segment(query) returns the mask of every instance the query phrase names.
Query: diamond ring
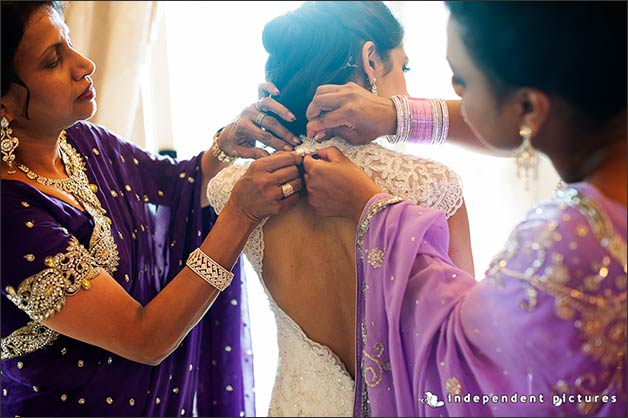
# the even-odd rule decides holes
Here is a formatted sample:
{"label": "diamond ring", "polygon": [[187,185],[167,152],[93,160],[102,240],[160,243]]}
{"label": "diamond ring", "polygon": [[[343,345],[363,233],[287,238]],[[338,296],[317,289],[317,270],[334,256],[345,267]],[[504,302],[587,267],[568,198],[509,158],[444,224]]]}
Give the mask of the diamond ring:
{"label": "diamond ring", "polygon": [[285,183],[281,185],[282,194],[285,199],[294,193],[294,187],[289,183]]}

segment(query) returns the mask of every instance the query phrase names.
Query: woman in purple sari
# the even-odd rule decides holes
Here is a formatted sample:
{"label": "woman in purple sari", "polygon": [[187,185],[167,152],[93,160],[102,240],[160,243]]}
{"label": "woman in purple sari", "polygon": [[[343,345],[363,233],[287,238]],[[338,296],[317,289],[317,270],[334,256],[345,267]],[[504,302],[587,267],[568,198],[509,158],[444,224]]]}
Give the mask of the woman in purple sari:
{"label": "woman in purple sari", "polygon": [[[247,304],[238,258],[249,234],[262,219],[296,204],[299,196],[285,196],[280,185],[289,182],[295,192],[301,188],[296,165],[301,158],[284,152],[255,162],[234,189],[232,198],[218,219],[206,202],[205,185],[230,160],[215,137],[213,148],[185,162],[154,156],[102,127],[86,122],[97,110],[91,77],[95,64],[72,48],[63,18],[63,5],[57,2],[2,2],[2,296],[2,416],[235,416],[254,415],[253,375]],[[256,152],[236,144],[223,144],[243,153]]]}
{"label": "woman in purple sari", "polygon": [[[355,415],[392,416],[626,416],[626,268],[626,4],[593,2],[572,3],[448,2],[451,15],[448,27],[448,58],[454,73],[452,81],[462,100],[463,116],[479,140],[494,148],[517,150],[516,160],[526,173],[534,168],[535,148],[548,155],[563,180],[552,199],[532,208],[516,227],[479,282],[453,264],[446,252],[450,235],[442,212],[416,206],[391,195],[373,192],[374,184],[333,147],[319,152],[319,160],[307,156],[304,162],[308,199],[324,215],[352,217],[359,224],[356,236],[358,280],[356,360],[362,371],[356,378]],[[351,120],[350,129],[356,131],[372,125],[378,118],[365,112],[352,119],[342,115],[341,95],[325,98],[328,120]],[[363,191],[359,199],[347,200],[358,190]],[[352,103],[353,108],[367,109],[363,104]]]}

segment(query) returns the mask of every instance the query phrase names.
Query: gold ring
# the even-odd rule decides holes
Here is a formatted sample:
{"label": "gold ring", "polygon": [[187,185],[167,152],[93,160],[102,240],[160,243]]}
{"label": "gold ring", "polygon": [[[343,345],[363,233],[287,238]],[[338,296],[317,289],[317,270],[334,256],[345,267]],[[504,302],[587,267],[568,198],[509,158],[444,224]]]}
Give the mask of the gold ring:
{"label": "gold ring", "polygon": [[294,193],[294,187],[289,183],[285,183],[281,185],[282,194],[285,199]]}
{"label": "gold ring", "polygon": [[263,125],[262,125],[264,117],[266,116],[266,114],[262,112],[261,112],[257,114],[256,121],[255,121],[258,126],[263,129],[264,129]]}

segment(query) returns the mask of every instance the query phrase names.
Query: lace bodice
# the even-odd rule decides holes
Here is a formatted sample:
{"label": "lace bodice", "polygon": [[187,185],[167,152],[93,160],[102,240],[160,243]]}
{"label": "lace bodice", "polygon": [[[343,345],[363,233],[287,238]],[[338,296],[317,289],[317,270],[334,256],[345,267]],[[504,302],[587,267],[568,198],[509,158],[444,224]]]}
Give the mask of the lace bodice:
{"label": "lace bodice", "polygon": [[[278,368],[269,411],[270,416],[351,416],[353,412],[353,380],[340,360],[329,348],[310,339],[303,331],[277,304],[261,279],[262,285],[269,299],[277,324],[279,353]],[[382,190],[424,206],[443,210],[448,218],[452,216],[462,204],[462,189],[460,180],[456,173],[438,162],[389,150],[375,143],[364,145],[352,145],[338,137],[312,146],[316,149],[335,145],[354,163],[363,169]],[[247,169],[250,161],[246,163],[237,163],[224,169],[210,181],[207,192],[210,203],[218,214],[224,208],[234,185]],[[244,248],[244,252],[258,275],[262,278],[264,249],[263,232],[264,220],[252,233]]]}

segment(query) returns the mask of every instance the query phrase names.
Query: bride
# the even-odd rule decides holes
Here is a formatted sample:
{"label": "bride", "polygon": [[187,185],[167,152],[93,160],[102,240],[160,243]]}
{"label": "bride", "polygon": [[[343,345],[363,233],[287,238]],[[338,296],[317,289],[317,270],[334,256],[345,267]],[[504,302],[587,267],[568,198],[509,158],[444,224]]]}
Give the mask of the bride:
{"label": "bride", "polygon": [[[267,219],[251,234],[244,251],[260,278],[275,315],[278,332],[279,360],[269,411],[270,416],[349,416],[353,413],[355,364],[355,321],[356,297],[355,246],[356,224],[348,219],[319,217],[304,198],[294,208],[280,215]],[[260,112],[262,106],[253,107],[256,123],[264,131],[305,133],[305,111],[317,87],[322,84],[341,84],[352,81],[371,89],[374,94],[388,97],[406,93],[405,76],[408,61],[402,45],[403,29],[383,2],[306,2],[299,8],[273,19],[264,27],[263,42],[268,55],[265,77],[282,91],[275,99],[295,114],[296,120],[279,124],[279,116]],[[452,236],[448,254],[457,265],[473,274],[468,223],[459,177],[452,171],[438,162],[399,153],[373,143],[354,146],[337,137],[320,144],[307,139],[295,149],[302,154],[314,153],[317,149],[334,145],[363,170],[384,190],[422,205],[443,210],[447,216]],[[234,164],[221,171],[208,185],[208,198],[218,214],[223,209],[234,185],[247,168],[248,164]],[[222,135],[235,134],[232,129],[223,131]]]}

